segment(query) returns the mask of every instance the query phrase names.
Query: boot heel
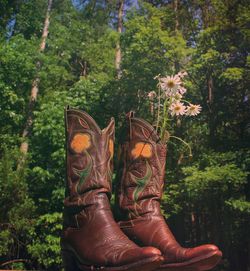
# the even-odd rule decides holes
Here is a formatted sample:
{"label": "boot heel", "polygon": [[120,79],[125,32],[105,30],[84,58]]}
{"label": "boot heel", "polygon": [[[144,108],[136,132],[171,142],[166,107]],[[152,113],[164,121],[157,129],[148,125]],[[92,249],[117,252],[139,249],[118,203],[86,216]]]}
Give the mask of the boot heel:
{"label": "boot heel", "polygon": [[64,271],[81,271],[77,265],[75,260],[74,257],[73,253],[67,250],[63,250],[61,253],[62,255],[63,265]]}

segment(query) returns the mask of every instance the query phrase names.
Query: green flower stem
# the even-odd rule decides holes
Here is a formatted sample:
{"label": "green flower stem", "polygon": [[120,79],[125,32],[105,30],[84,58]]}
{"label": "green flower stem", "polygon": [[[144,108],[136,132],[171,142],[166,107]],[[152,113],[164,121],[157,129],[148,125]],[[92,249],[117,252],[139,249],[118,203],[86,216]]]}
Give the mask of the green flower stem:
{"label": "green flower stem", "polygon": [[192,157],[192,150],[189,144],[185,141],[178,137],[171,135],[170,138],[174,138],[180,141],[185,145],[186,145],[189,150],[189,156]]}
{"label": "green flower stem", "polygon": [[163,122],[160,133],[160,138],[163,139],[165,130],[166,128],[167,120],[168,120],[166,112],[167,110],[166,111],[167,104],[167,100],[164,101],[163,112]]}
{"label": "green flower stem", "polygon": [[158,109],[157,118],[156,131],[158,132],[159,125],[160,119],[160,102],[161,90],[159,84],[158,86]]}
{"label": "green flower stem", "polygon": [[164,102],[163,109],[163,122],[160,133],[160,137],[163,141],[165,134],[166,128],[168,124],[169,119],[168,116],[168,109],[172,102],[172,98],[171,97],[169,101],[167,98]]}
{"label": "green flower stem", "polygon": [[190,102],[184,99],[182,99],[180,100],[189,104],[192,104]]}

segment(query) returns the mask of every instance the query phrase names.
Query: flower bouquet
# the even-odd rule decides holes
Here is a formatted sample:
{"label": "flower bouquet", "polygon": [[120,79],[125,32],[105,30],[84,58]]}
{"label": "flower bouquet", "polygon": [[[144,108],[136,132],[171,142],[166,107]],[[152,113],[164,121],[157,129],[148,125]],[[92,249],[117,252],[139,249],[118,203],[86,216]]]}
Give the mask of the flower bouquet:
{"label": "flower bouquet", "polygon": [[176,117],[178,118],[182,116],[195,116],[199,114],[201,110],[201,106],[197,104],[193,104],[183,99],[183,97],[187,90],[184,86],[183,77],[187,76],[187,72],[180,72],[175,75],[163,77],[159,75],[153,78],[159,80],[157,85],[158,91],[149,91],[148,96],[150,103],[150,107],[151,115],[155,116],[154,125],[156,129],[159,134],[162,141],[167,143],[172,137],[179,140],[189,148],[189,155],[192,156],[191,151],[189,144],[180,138],[169,134],[170,126],[172,120]]}

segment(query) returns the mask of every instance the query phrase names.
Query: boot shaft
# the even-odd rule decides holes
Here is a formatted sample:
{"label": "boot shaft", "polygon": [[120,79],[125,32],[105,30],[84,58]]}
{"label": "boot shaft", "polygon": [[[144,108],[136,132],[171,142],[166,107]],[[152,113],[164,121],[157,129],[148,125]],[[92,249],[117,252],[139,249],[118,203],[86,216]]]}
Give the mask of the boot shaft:
{"label": "boot shaft", "polygon": [[111,192],[111,184],[113,168],[114,131],[114,119],[111,119],[110,123],[105,129],[101,130],[92,117],[91,117],[85,112],[67,107],[65,110],[66,150],[67,177],[66,186],[66,193],[65,206],[85,206],[96,202],[95,197],[101,193],[106,193],[110,198]]}
{"label": "boot shaft", "polygon": [[121,211],[130,219],[149,213],[159,214],[160,210],[159,206],[163,191],[165,170],[166,154],[166,145],[162,143],[154,128],[147,122],[139,118],[135,118],[133,112],[130,112],[127,116],[127,126],[125,134],[126,136],[124,141],[122,144],[122,154],[120,166],[120,174],[118,175],[119,183],[117,193],[117,198]]}

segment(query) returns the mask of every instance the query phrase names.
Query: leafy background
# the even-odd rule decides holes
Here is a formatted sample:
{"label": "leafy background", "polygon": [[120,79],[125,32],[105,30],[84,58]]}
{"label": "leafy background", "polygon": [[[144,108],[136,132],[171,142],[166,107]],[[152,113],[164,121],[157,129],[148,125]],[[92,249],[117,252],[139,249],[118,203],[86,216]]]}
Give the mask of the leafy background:
{"label": "leafy background", "polygon": [[[168,146],[165,193],[163,199],[162,209],[179,242],[184,246],[193,246],[209,242],[214,243],[220,247],[225,257],[215,271],[250,271],[250,192],[249,169],[250,154],[249,147],[249,92],[250,64],[249,49],[250,33],[249,29],[250,19],[249,2],[245,0],[188,0],[169,0],[125,1],[123,33],[117,33],[118,1],[84,0],[53,0],[49,31],[44,52],[38,52],[47,6],[47,0],[0,0],[0,200],[0,268],[15,269],[62,270],[59,243],[64,193],[65,167],[64,107],[68,104],[85,110],[92,115],[103,129],[111,115],[116,119],[116,136],[118,140],[126,111],[133,109],[141,117],[151,120],[146,95],[157,86],[153,78],[160,73],[169,75],[185,69],[189,75],[186,82],[188,99],[202,105],[203,111],[196,119],[188,118],[173,122],[174,133],[191,144],[194,158],[188,159],[185,147],[173,140]],[[32,81],[37,75],[40,79],[38,99],[35,105],[32,132],[28,138],[29,150],[25,165],[21,170],[17,170],[22,131],[26,121]],[[118,79],[115,67],[115,50],[117,41],[121,44],[122,58],[121,66],[122,76]],[[42,64],[37,71],[37,62]]]}

